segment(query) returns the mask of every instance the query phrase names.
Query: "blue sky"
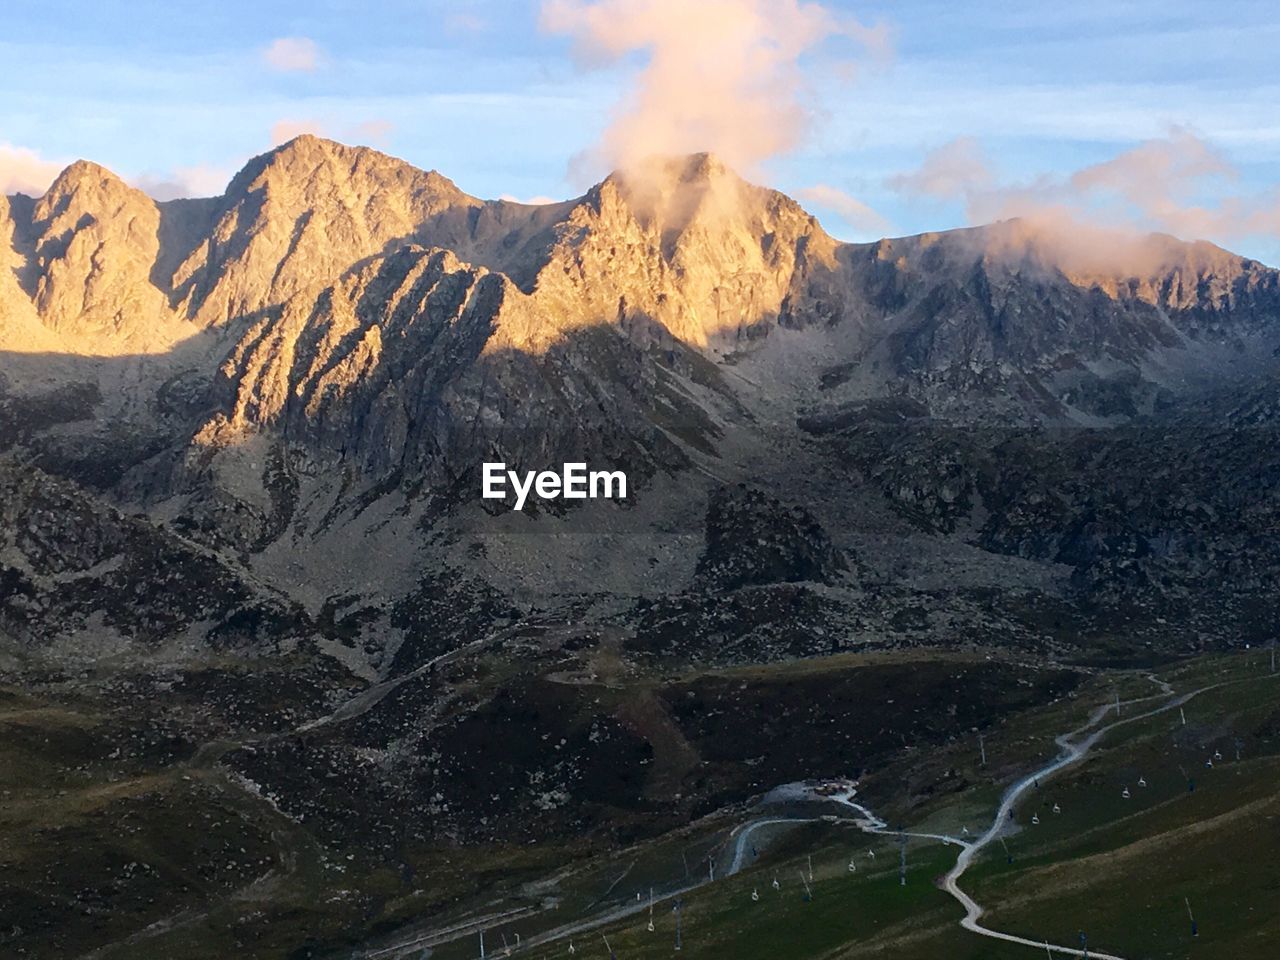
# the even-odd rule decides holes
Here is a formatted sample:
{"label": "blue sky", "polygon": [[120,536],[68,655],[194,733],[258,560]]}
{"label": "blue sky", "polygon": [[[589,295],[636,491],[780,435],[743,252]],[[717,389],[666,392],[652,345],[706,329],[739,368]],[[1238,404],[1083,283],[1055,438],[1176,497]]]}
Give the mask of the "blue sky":
{"label": "blue sky", "polygon": [[[224,179],[289,124],[353,142],[370,142],[421,167],[436,168],[477,196],[565,197],[582,191],[568,171],[571,158],[596,140],[643,60],[643,53],[599,70],[583,70],[571,55],[569,38],[539,31],[539,3],[315,0],[304,5],[226,0],[213,3],[6,0],[0,47],[0,144],[29,151],[50,165],[88,156],[143,184],[175,180],[205,188]],[[853,195],[884,217],[884,225],[844,221],[835,206],[808,202],[835,235],[852,239],[962,225],[968,216],[961,200],[907,195],[889,185],[894,177],[918,168],[928,152],[958,137],[973,138],[1010,185],[1062,178],[1181,125],[1209,143],[1234,169],[1233,192],[1248,199],[1280,186],[1280,83],[1274,66],[1280,43],[1280,9],[1273,0],[1027,3],[904,1],[897,3],[827,3],[866,22],[884,21],[892,30],[893,57],[861,63],[852,76],[818,54],[803,60],[814,124],[799,149],[768,161],[757,176],[793,194],[823,183]],[[263,53],[278,38],[305,38],[315,45],[312,69],[277,70]],[[1280,241],[1262,232],[1233,245],[1242,252],[1280,263]]]}

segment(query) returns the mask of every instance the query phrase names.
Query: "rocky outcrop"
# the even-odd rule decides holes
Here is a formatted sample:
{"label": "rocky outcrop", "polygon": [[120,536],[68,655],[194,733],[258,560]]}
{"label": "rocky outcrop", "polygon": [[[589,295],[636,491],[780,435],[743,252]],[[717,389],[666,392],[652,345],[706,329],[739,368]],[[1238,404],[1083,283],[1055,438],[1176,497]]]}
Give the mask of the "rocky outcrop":
{"label": "rocky outcrop", "polygon": [[789,507],[762,492],[741,485],[733,488],[721,487],[713,493],[708,506],[706,521],[706,547],[697,565],[696,581],[700,587],[715,590],[732,590],[740,587],[799,582],[834,583],[848,568],[847,559],[832,544],[826,533],[812,515],[801,507]]}
{"label": "rocky outcrop", "polygon": [[261,590],[221,558],[141,519],[124,515],[69,484],[32,469],[0,463],[0,642],[3,652],[48,657],[51,652],[75,664],[123,654],[160,655],[180,659],[198,655],[209,647],[269,651],[308,632],[303,616],[277,596]]}

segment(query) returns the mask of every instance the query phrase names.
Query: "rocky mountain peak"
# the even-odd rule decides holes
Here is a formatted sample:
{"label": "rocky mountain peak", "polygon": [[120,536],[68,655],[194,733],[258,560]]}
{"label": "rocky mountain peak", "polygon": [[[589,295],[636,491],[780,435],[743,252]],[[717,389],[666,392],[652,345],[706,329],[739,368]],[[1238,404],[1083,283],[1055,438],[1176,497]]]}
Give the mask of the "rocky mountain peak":
{"label": "rocky mountain peak", "polygon": [[749,229],[768,227],[770,219],[789,214],[801,221],[816,223],[792,200],[779,192],[749,183],[728,167],[712,153],[698,153],[687,155],[650,157],[614,172],[588,196],[597,195],[601,204],[615,199],[625,204],[643,225],[655,228],[667,236],[696,227],[712,231],[739,227]]}
{"label": "rocky mountain peak", "polygon": [[42,197],[33,205],[32,218],[36,229],[47,237],[84,226],[85,218],[100,221],[123,215],[146,216],[148,208],[154,209],[155,203],[143,192],[130,186],[109,169],[91,161],[77,160],[59,174]]}
{"label": "rocky mountain peak", "polygon": [[[774,321],[794,319],[839,270],[835,254],[836,244],[800,206],[781,193],[747,183],[709,153],[680,157],[655,157],[614,173],[591,190],[567,213],[536,282],[539,295],[576,306],[591,323],[620,323],[635,330],[655,322],[680,341],[704,349],[730,349]],[[839,297],[823,295],[812,317],[825,321],[840,313]]]}
{"label": "rocky mountain peak", "polygon": [[424,171],[404,161],[369,147],[348,145],[309,134],[303,134],[249,161],[230,183],[226,195],[232,204],[247,194],[262,190],[322,199],[325,193],[339,186],[354,196],[366,196],[376,188],[412,195],[426,194],[437,203],[475,201],[460,190],[447,178],[435,171]]}
{"label": "rocky mountain peak", "polygon": [[615,172],[578,199],[544,205],[479,201],[442,176],[372,149],[303,135],[251,160],[217,199],[158,204],[99,165],[82,160],[67,168],[39,202],[17,197],[0,218],[13,283],[5,283],[6,329],[111,338],[113,351],[162,352],[193,327],[229,327],[237,339],[283,316],[308,316],[323,295],[373,261],[409,246],[451,251],[460,261],[505,276],[529,300],[518,310],[508,307],[498,328],[514,345],[538,351],[594,328],[610,330],[647,349],[691,348],[713,359],[754,349],[775,327],[844,329],[824,356],[827,397],[843,404],[888,378],[919,385],[919,400],[933,410],[942,383],[946,397],[1014,393],[1012,417],[1028,406],[1060,412],[1050,394],[1079,392],[1062,371],[1103,359],[1135,369],[1153,354],[1200,339],[1220,344],[1273,327],[1280,291],[1278,273],[1212,245],[1152,236],[1109,247],[1110,236],[1088,234],[1087,258],[1039,224],[1021,220],[860,245],[838,244],[794,199],[741,178],[712,153],[650,157]]}
{"label": "rocky mountain peak", "polygon": [[435,171],[424,171],[368,147],[351,147],[305,134],[251,161],[230,183],[220,214],[207,241],[192,252],[175,271],[172,284],[176,301],[187,315],[206,325],[222,323],[276,307],[303,290],[319,290],[356,262],[412,239],[426,222],[452,208],[468,209],[481,204]]}
{"label": "rocky mountain peak", "polygon": [[158,255],[160,212],[152,199],[101,165],[80,159],[66,168],[32,208],[29,223],[25,225],[27,266],[23,272],[23,283],[47,327],[76,336],[116,339],[147,338],[167,310],[161,292],[151,284],[150,271]]}
{"label": "rocky mountain peak", "polygon": [[61,199],[82,191],[97,191],[102,194],[119,195],[133,190],[116,174],[105,166],[86,159],[79,159],[70,164],[59,173],[41,199],[45,205],[55,203]]}

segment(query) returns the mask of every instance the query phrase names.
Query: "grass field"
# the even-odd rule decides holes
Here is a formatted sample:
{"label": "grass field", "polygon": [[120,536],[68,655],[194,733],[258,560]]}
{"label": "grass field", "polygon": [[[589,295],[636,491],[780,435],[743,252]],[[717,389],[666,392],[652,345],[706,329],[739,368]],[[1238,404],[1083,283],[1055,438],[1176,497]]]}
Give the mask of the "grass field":
{"label": "grass field", "polygon": [[[1085,931],[1091,947],[1133,959],[1270,960],[1280,953],[1280,681],[1269,675],[1257,654],[1205,658],[1160,673],[1181,692],[1212,683],[1228,683],[1189,702],[1181,715],[1177,710],[1117,728],[1080,764],[1047,781],[1018,807],[1008,843],[1012,865],[998,844],[967,873],[963,886],[990,910],[983,922],[995,929],[1073,947]],[[797,830],[749,871],[684,896],[681,956],[751,960],[878,957],[913,960],[1033,957],[1045,952],[978,937],[959,928],[961,910],[937,885],[957,852],[938,843],[910,842],[906,886],[899,886],[896,848],[889,837],[869,837],[841,824]],[[1075,698],[1015,719],[989,746],[986,769],[967,744],[933,752],[926,763],[966,770],[973,786],[952,796],[926,801],[904,815],[908,829],[948,832],[986,827],[1002,790],[1001,782],[1054,756],[1053,736],[1080,724],[1117,689],[1123,699],[1156,694],[1159,688],[1140,675],[1102,678]],[[674,915],[666,901],[655,912],[655,932],[647,931],[647,912],[574,937],[576,953],[606,958],[605,937],[619,958],[654,958],[674,954]],[[433,954],[445,960],[477,956],[478,941],[474,938]],[[520,954],[540,958],[567,956],[567,938]],[[488,931],[490,951],[514,939],[522,924]],[[804,899],[802,880],[810,856],[815,867],[811,902]],[[1121,718],[1159,705],[1161,698],[1123,709]],[[1198,936],[1192,937],[1187,903],[1195,913]],[[847,872],[851,855],[859,870]],[[771,888],[776,874],[783,890]]]}
{"label": "grass field", "polygon": [[[647,842],[600,855],[562,840],[559,844],[425,849],[414,854],[421,880],[408,886],[392,869],[322,843],[268,802],[247,792],[210,759],[164,742],[129,743],[122,756],[112,756],[123,736],[112,711],[92,702],[51,701],[9,690],[0,701],[0,827],[4,923],[23,930],[23,957],[83,956],[90,944],[112,941],[94,960],[349,957],[356,949],[514,908],[530,912],[485,931],[490,957],[503,948],[621,905],[644,906],[655,888],[654,932],[647,929],[648,910],[517,953],[534,959],[580,955],[607,960],[604,937],[621,960],[674,955],[675,917],[667,894],[705,875],[710,855],[724,872],[733,828],[752,815],[735,806]],[[1180,692],[1222,682],[1177,710],[1124,725],[1107,735],[1087,758],[1027,795],[1007,840],[1013,863],[998,844],[976,862],[962,883],[990,911],[983,922],[999,930],[1073,946],[1084,929],[1092,947],[1136,960],[1274,960],[1280,947],[1280,684],[1258,652],[1181,662],[1158,672]],[[682,956],[766,960],[857,958],[995,960],[1044,954],[961,931],[959,906],[937,885],[958,851],[933,841],[908,842],[906,884],[899,884],[894,838],[864,835],[849,823],[818,823],[764,831],[744,872],[682,894]],[[910,830],[954,834],[983,831],[1008,784],[1056,755],[1055,736],[1081,725],[1103,703],[1159,695],[1159,685],[1142,672],[1099,673],[1040,706],[1009,712],[984,729],[985,765],[975,736],[957,732],[927,749],[901,748],[864,774],[859,796],[886,821]],[[771,670],[759,683],[821,692],[834,672],[862,669],[859,663],[804,662]],[[632,721],[664,736],[679,733],[651,702],[620,688],[607,694],[633,706]],[[680,678],[681,689],[733,690],[754,683],[750,669]],[[691,760],[686,743],[708,750],[708,739],[677,742],[648,785],[654,790]],[[432,960],[469,960],[479,955],[478,933],[433,945]],[[1161,703],[1160,697],[1123,710],[1126,717]],[[1197,919],[1199,936],[1191,938],[1188,902]],[[803,893],[812,859],[811,897]]]}
{"label": "grass field", "polygon": [[[1255,657],[1246,656],[1195,667],[1174,681],[1181,688],[1220,679],[1238,681],[1194,699],[1185,706],[1186,725],[1177,710],[1116,730],[1086,762],[1050,783],[1016,812],[1022,830],[1014,840],[1015,862],[1012,867],[993,856],[976,869],[970,886],[980,902],[995,904],[988,918],[997,928],[1069,942],[1083,928],[1096,947],[1134,958],[1225,958],[1259,960],[1280,956],[1280,874],[1275,865],[1280,859],[1280,681],[1258,671]],[[1192,938],[1188,904],[1196,919],[1198,936]]]}

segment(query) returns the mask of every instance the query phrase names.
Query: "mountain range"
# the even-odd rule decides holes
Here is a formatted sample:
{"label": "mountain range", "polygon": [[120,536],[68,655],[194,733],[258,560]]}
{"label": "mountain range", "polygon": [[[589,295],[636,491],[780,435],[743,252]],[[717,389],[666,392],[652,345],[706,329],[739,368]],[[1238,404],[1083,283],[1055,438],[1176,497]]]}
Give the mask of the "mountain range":
{"label": "mountain range", "polygon": [[[209,758],[323,839],[351,837],[395,863],[414,842],[496,842],[508,801],[532,811],[521,836],[652,832],[806,770],[799,754],[712,776],[676,762],[656,771],[630,807],[636,768],[685,708],[669,697],[593,718],[582,686],[632,663],[663,671],[906,649],[999,651],[1049,662],[1141,664],[1274,636],[1280,566],[1280,271],[1209,244],[1153,235],[1072,257],[1035,225],[1018,221],[860,244],[838,242],[792,198],[745,181],[710,154],[653,159],[607,178],[576,199],[541,205],[475,199],[444,178],[375,151],[303,136],[249,162],[220,197],[157,202],[93,162],[71,164],[42,197],[0,200],[0,667],[8,678],[62,695],[119,700],[118,722],[143,732],[138,758]],[[628,500],[512,509],[479,498],[482,461],[539,471],[572,459],[628,471]]]}
{"label": "mountain range", "polygon": [[[717,485],[744,483],[810,506],[858,554],[864,538],[926,536],[932,552],[958,551],[1037,580],[1087,568],[1127,540],[1138,564],[1162,564],[1181,549],[1172,502],[1157,496],[1152,516],[1110,516],[1104,505],[1061,504],[1100,464],[1062,463],[1080,443],[1123,446],[1116,477],[1141,476],[1160,445],[1179,446],[1171,470],[1226,432],[1246,446],[1273,423],[1280,273],[1202,242],[1143,237],[1108,270],[1070,271],[1031,226],[1019,222],[864,244],[840,244],[786,195],[746,183],[708,154],[657,160],[607,179],[576,200],[538,206],[471,198],[445,178],[374,151],[304,136],[248,163],[219,198],[158,203],[94,163],[70,165],[39,200],[12,196],[0,210],[0,341],[9,471],[37,470],[70,484],[97,509],[123,510],[152,537],[171,537],[245,583],[318,616],[339,603],[359,621],[366,671],[383,671],[403,638],[385,614],[444,567],[523,598],[594,592],[581,573],[591,568],[602,592],[625,598],[682,588],[698,558],[706,499]],[[572,455],[630,467],[641,484],[629,507],[532,520],[488,516],[477,497],[479,462],[495,458],[536,470]],[[1036,470],[994,454],[992,444],[1041,446],[1052,435],[1051,462]],[[590,528],[574,549],[529,550],[529,536]],[[39,563],[17,562],[11,570],[33,594],[58,594]],[[620,556],[608,545],[614,536],[645,537],[663,557]],[[366,551],[382,558],[375,582],[358,563]],[[55,624],[54,636],[86,632],[75,618]],[[108,628],[111,644],[133,645],[141,636]],[[53,638],[46,636],[18,644],[37,657]],[[898,580],[883,569],[854,581]]]}

